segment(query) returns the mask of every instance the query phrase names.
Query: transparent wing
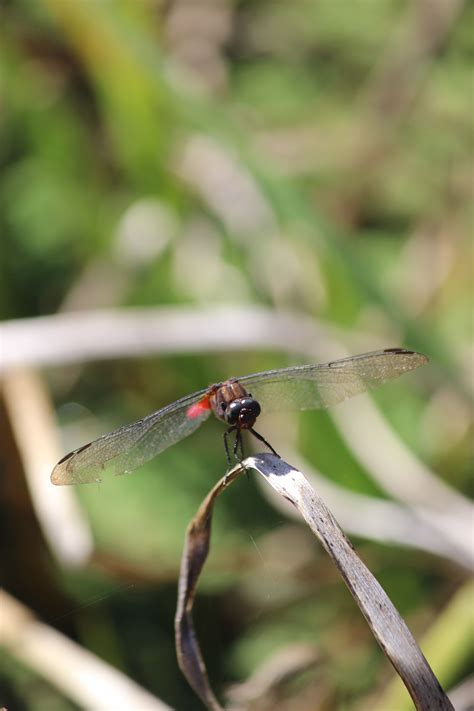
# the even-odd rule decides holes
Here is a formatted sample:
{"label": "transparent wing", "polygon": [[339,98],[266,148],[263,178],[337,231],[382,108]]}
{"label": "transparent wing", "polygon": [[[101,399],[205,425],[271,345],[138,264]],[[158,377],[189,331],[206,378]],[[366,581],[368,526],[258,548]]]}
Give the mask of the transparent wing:
{"label": "transparent wing", "polygon": [[297,409],[303,410],[329,407],[355,395],[380,385],[420,366],[428,361],[427,357],[419,353],[398,348],[382,350],[334,361],[321,365],[306,365],[264,372],[238,378],[239,382],[259,401],[263,412],[266,410]]}
{"label": "transparent wing", "polygon": [[[298,409],[310,409],[328,407],[399,376],[426,363],[427,357],[418,353],[401,349],[387,349],[334,361],[323,365],[306,365],[252,374],[238,379],[260,403],[263,410]],[[210,415],[210,410],[202,410],[199,415],[191,418],[187,416],[188,408],[202,398],[209,389],[204,389],[172,404],[138,421],[120,428],[68,454],[54,468],[51,479],[54,484],[72,484],[101,481],[101,475],[110,470],[116,474],[131,472],[170,446],[192,433]]]}
{"label": "transparent wing", "polygon": [[208,390],[204,389],[163,408],[134,423],[123,426],[75,450],[64,457],[55,467],[50,480],[55,484],[73,484],[95,482],[100,482],[103,474],[110,471],[114,474],[130,473],[170,446],[189,435],[209,416],[210,410],[205,410],[193,418],[186,417],[189,406],[201,399]]}

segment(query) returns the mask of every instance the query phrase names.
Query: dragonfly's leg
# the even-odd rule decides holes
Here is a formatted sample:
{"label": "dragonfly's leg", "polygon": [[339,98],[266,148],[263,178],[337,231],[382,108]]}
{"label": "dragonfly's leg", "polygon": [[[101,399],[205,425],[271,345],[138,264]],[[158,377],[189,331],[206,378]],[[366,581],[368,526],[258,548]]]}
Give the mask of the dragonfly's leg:
{"label": "dragonfly's leg", "polygon": [[242,434],[240,429],[236,429],[236,436],[233,448],[233,453],[236,460],[241,463],[244,456]]}
{"label": "dragonfly's leg", "polygon": [[240,447],[241,459],[242,461],[245,457],[244,446],[244,437],[243,439],[242,434],[240,431]]}
{"label": "dragonfly's leg", "polygon": [[[226,430],[224,434],[224,443],[229,470],[232,466],[231,459],[229,450],[228,435],[235,430],[236,434],[235,440],[233,446],[233,454],[236,460],[242,465],[242,460],[238,453],[239,447],[243,456],[242,440],[241,431],[234,426]],[[224,478],[224,487],[227,482],[227,474]]]}
{"label": "dragonfly's leg", "polygon": [[269,442],[264,439],[264,437],[257,432],[252,428],[250,428],[250,432],[260,441],[264,443],[271,451],[274,454],[278,457],[280,456],[275,450],[269,443]]}
{"label": "dragonfly's leg", "polygon": [[224,440],[224,444],[226,455],[227,462],[229,470],[231,467],[231,459],[229,449],[228,439],[228,435],[235,430],[235,427],[231,427],[225,431],[223,436]]}
{"label": "dragonfly's leg", "polygon": [[233,449],[235,458],[244,469],[248,479],[249,479],[249,475],[248,471],[243,462],[244,457],[244,453],[242,433],[241,429],[237,429],[236,434],[236,438],[234,443],[234,447]]}

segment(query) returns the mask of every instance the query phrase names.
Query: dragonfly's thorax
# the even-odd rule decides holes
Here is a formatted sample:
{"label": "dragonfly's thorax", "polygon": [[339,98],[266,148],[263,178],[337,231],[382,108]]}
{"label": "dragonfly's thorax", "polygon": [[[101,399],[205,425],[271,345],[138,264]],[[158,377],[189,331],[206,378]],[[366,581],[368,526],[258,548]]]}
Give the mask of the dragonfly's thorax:
{"label": "dragonfly's thorax", "polygon": [[212,410],[217,417],[230,425],[234,426],[239,429],[248,429],[252,428],[261,410],[259,403],[254,399],[238,381],[230,380],[216,386],[210,394],[209,399]]}

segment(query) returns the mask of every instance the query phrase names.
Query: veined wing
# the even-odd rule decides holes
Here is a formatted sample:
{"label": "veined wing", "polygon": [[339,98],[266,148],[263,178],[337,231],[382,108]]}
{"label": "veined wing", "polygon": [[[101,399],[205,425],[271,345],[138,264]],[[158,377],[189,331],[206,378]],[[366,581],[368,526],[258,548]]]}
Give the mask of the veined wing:
{"label": "veined wing", "polygon": [[75,450],[64,457],[55,467],[50,479],[56,485],[100,482],[102,474],[110,470],[114,474],[130,473],[170,446],[189,435],[209,416],[210,410],[202,409],[191,417],[187,417],[189,407],[200,400],[208,390],[204,389],[196,393],[187,396],[133,423],[121,427]]}
{"label": "veined wing", "polygon": [[420,366],[427,362],[428,358],[422,354],[399,348],[377,351],[333,361],[326,364],[291,367],[244,376],[238,380],[262,406],[262,410],[280,410],[286,408],[303,410],[329,407],[355,395],[380,385]]}

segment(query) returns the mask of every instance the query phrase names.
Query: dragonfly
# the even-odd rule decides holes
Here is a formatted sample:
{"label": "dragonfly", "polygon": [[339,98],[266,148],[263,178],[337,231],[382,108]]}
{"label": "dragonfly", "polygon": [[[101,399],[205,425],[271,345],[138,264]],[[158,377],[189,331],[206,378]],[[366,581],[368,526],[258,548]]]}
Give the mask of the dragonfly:
{"label": "dragonfly", "polygon": [[401,348],[388,348],[332,361],[325,364],[310,364],[265,371],[226,380],[186,396],[133,423],[123,426],[76,449],[65,456],[54,467],[51,477],[52,484],[63,485],[100,482],[104,473],[124,474],[132,472],[196,430],[212,413],[227,425],[224,440],[227,461],[230,467],[229,435],[236,433],[232,452],[239,463],[243,457],[242,432],[248,431],[276,454],[272,446],[253,428],[261,411],[305,410],[329,407],[400,376],[426,363],[429,359],[421,353]]}

